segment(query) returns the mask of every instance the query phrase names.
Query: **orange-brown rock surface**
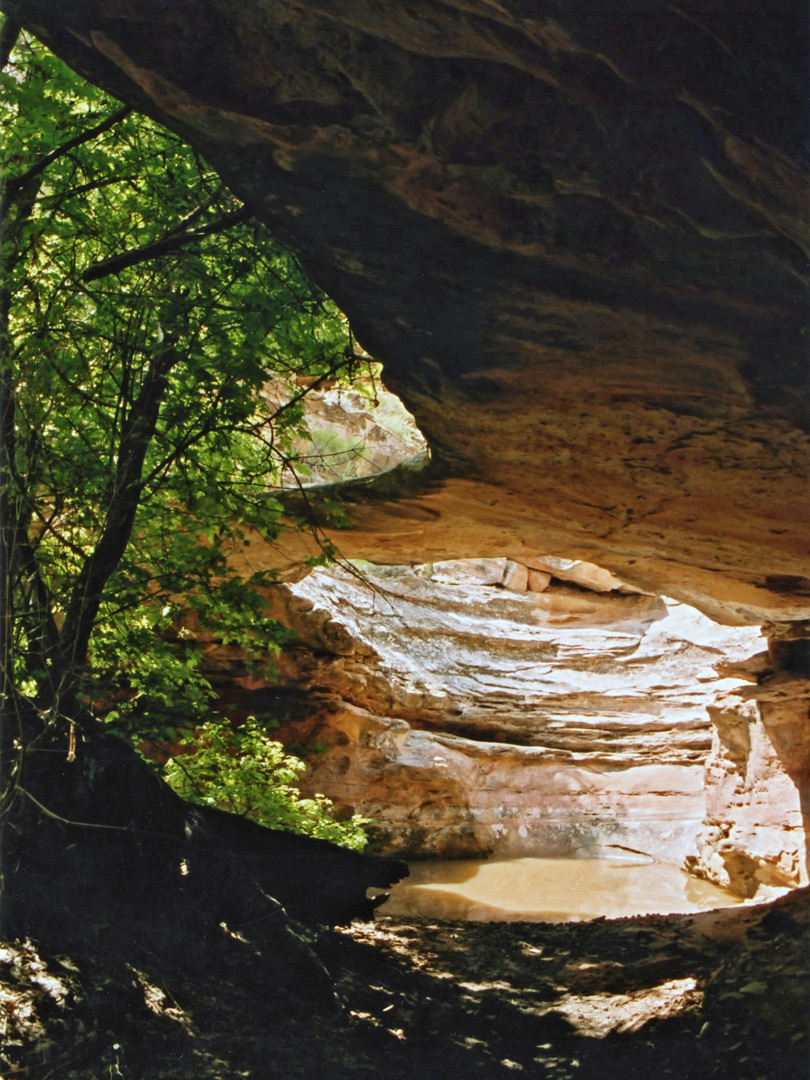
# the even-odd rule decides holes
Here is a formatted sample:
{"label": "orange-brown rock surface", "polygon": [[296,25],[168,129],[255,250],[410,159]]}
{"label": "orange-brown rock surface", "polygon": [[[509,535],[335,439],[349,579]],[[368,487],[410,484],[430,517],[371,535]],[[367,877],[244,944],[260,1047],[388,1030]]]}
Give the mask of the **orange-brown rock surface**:
{"label": "orange-brown rock surface", "polygon": [[[687,606],[634,592],[593,565],[539,555],[531,561],[554,570],[541,592],[526,590],[527,567],[502,558],[438,563],[415,567],[320,570],[277,591],[277,612],[299,635],[282,657],[280,687],[263,688],[248,679],[243,707],[286,713],[283,738],[312,748],[305,786],[377,820],[374,834],[379,850],[417,855],[594,853],[619,843],[676,862],[695,851],[695,838],[707,813],[703,769],[712,742],[707,708],[739,681],[716,675],[717,662],[743,662],[763,641],[755,628],[723,628]],[[572,584],[571,577],[591,581],[594,589]]]}
{"label": "orange-brown rock surface", "polygon": [[367,505],[356,513],[358,534],[342,538],[353,554],[389,561],[546,552],[593,561],[646,590],[675,596],[732,623],[803,618],[808,599],[807,292],[807,9],[801,0],[752,5],[734,0],[626,5],[514,0],[328,0],[231,3],[227,0],[79,0],[67,6],[46,0],[2,0],[1,6],[50,41],[72,64],[192,139],[352,317],[359,338],[385,365],[387,378],[414,413],[434,452],[433,485],[404,503]]}

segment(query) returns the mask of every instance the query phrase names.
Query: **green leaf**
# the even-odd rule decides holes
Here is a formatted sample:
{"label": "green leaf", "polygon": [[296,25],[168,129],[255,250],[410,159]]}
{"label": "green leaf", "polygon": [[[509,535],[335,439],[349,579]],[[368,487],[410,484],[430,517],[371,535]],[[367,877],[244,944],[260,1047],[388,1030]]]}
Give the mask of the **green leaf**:
{"label": "green leaf", "polygon": [[243,725],[234,730],[224,718],[210,719],[184,744],[182,757],[171,758],[164,768],[165,779],[176,792],[190,801],[219,807],[247,817],[265,826],[317,837],[356,850],[362,850],[367,842],[365,828],[372,822],[355,814],[347,821],[335,821],[332,803],[322,794],[310,799],[301,796],[296,784],[307,766],[301,760],[287,753],[281,743],[270,739],[264,725],[250,716]]}

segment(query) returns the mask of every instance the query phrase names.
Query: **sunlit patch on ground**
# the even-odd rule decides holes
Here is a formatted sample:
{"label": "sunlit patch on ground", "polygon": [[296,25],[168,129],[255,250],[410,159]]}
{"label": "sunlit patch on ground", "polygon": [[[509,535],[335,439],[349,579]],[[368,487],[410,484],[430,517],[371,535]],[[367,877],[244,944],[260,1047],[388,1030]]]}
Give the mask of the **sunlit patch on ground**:
{"label": "sunlit patch on ground", "polygon": [[566,995],[555,1007],[555,1011],[570,1021],[579,1034],[602,1039],[612,1032],[624,1033],[639,1031],[648,1021],[672,1018],[686,1010],[697,1008],[702,1001],[703,995],[694,976],[667,981],[630,995],[614,994]]}
{"label": "sunlit patch on ground", "polygon": [[[64,1009],[71,993],[71,977],[69,971],[61,976],[53,973],[39,955],[35,948],[28,943],[18,944],[2,943],[0,947],[0,1048],[4,1049],[50,1041],[47,1026],[55,1013]],[[0,1052],[0,1064],[7,1065],[6,1056]]]}

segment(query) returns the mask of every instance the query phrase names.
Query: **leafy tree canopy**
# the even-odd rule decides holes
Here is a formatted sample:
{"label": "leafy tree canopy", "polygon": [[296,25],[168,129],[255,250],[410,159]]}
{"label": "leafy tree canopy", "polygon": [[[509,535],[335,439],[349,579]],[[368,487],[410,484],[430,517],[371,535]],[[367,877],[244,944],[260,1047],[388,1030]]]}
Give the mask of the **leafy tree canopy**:
{"label": "leafy tree canopy", "polygon": [[270,738],[264,725],[252,717],[234,730],[223,717],[211,719],[187,739],[184,749],[191,752],[171,758],[166,767],[167,780],[174,790],[189,801],[218,806],[267,826],[302,833],[360,851],[368,841],[363,827],[372,823],[356,814],[343,822],[332,818],[330,801],[322,795],[302,799],[296,784],[306,767],[300,759],[285,752],[281,744]]}
{"label": "leafy tree canopy", "polygon": [[271,541],[279,528],[280,504],[269,494],[303,425],[301,397],[270,414],[260,392],[271,371],[310,386],[350,365],[354,350],[346,321],[196,153],[180,139],[88,85],[32,38],[18,36],[0,76],[0,164],[2,168],[2,278],[0,282],[2,535],[4,759],[7,769],[6,798],[20,785],[25,758],[45,741],[89,738],[93,708],[138,738],[200,722],[213,697],[192,642],[174,633],[181,613],[193,612],[200,626],[260,661],[279,648],[284,631],[267,617],[257,587],[271,582],[266,572],[244,581],[228,567],[228,554],[252,529]]}

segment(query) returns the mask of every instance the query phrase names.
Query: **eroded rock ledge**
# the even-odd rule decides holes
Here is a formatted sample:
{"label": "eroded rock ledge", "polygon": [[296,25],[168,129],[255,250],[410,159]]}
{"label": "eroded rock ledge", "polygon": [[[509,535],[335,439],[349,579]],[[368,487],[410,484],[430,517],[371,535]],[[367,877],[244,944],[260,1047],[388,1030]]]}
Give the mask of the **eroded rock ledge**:
{"label": "eroded rock ledge", "polygon": [[707,765],[707,819],[698,836],[698,855],[687,859],[690,870],[745,896],[753,896],[761,884],[777,886],[808,885],[810,863],[810,680],[786,671],[771,671],[755,686],[740,688],[724,695],[709,709],[713,730],[713,746]]}
{"label": "eroded rock ledge", "polygon": [[[602,569],[587,563],[537,555],[530,566],[502,558],[401,567],[318,570],[281,590],[276,612],[299,636],[282,656],[281,688],[258,688],[247,679],[241,707],[283,713],[283,739],[321,750],[311,756],[306,786],[377,820],[375,840],[379,850],[412,855],[540,854],[587,853],[617,842],[676,862],[694,850],[694,838],[705,816],[704,765],[712,743],[707,708],[739,680],[718,678],[713,665],[724,659],[742,661],[763,641],[755,629],[719,627],[693,609],[633,590]],[[239,677],[227,652],[211,647],[206,661],[222,682]]]}

